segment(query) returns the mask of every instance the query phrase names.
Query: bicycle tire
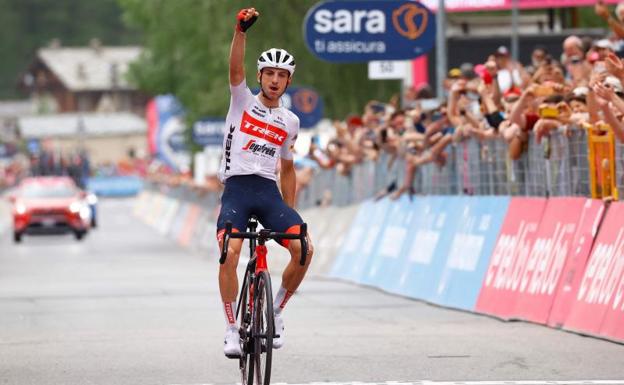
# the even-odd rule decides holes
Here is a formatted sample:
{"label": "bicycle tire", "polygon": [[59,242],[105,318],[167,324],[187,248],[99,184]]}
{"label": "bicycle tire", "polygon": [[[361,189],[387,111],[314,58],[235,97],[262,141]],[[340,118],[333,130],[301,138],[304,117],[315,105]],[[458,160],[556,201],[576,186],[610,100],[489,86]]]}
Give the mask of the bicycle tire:
{"label": "bicycle tire", "polygon": [[274,330],[273,298],[270,277],[267,271],[262,271],[257,275],[254,291],[254,303],[252,328],[254,335],[254,350],[253,357],[256,385],[270,385],[273,344]]}
{"label": "bicycle tire", "polygon": [[252,385],[254,377],[253,354],[248,348],[252,346],[250,325],[251,319],[250,309],[248,305],[249,279],[250,273],[246,270],[243,283],[239,297],[239,301],[236,315],[240,325],[241,333],[242,354],[239,362],[239,366],[241,374],[241,385]]}

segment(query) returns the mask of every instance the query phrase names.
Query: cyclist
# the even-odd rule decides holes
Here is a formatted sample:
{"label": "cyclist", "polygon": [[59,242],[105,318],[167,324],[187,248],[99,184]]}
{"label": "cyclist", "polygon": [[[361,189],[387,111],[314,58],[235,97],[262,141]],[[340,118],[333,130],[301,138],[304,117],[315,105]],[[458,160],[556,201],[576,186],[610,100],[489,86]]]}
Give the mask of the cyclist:
{"label": "cyclist", "polygon": [[[217,239],[221,248],[226,221],[232,222],[233,231],[245,231],[248,219],[252,214],[257,216],[263,226],[278,232],[299,233],[299,227],[303,222],[298,213],[293,209],[296,179],[292,153],[299,129],[299,118],[280,104],[280,98],[290,83],[295,69],[294,57],[283,49],[272,48],[262,53],[257,61],[258,72],[256,76],[260,86],[260,92],[254,96],[245,83],[244,61],[246,32],[260,15],[253,7],[239,11],[232,42],[229,61],[230,105],[226,120],[224,147],[219,176],[225,187],[221,200],[221,209],[217,223]],[[238,326],[235,317],[238,286],[237,267],[243,239],[230,239],[226,262],[220,266],[219,285],[227,325],[224,344],[224,354],[230,358],[238,358],[241,354]],[[303,279],[312,256],[313,250],[309,240],[306,266],[300,266],[301,244],[300,240],[283,240],[282,244],[291,253],[291,260],[283,272],[281,286],[274,299],[275,333],[280,336],[272,341],[275,348],[282,348],[284,341],[284,325],[281,315],[282,310]],[[280,172],[281,195],[277,185],[278,165]]]}

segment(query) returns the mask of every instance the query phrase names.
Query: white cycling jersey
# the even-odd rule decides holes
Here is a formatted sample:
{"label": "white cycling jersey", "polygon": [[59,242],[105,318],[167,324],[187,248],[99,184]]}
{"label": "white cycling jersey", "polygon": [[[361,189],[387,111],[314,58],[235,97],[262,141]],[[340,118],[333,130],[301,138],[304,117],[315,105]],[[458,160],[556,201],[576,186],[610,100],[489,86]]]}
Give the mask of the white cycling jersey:
{"label": "white cycling jersey", "polygon": [[223,183],[229,177],[235,175],[248,175],[255,174],[275,181],[278,169],[278,162],[280,158],[291,160],[293,148],[300,126],[299,118],[293,113],[284,107],[271,108],[264,106],[257,95],[253,95],[243,79],[240,85],[234,86],[230,85],[231,95],[230,105],[226,120],[223,146],[224,150],[219,171],[219,178]]}

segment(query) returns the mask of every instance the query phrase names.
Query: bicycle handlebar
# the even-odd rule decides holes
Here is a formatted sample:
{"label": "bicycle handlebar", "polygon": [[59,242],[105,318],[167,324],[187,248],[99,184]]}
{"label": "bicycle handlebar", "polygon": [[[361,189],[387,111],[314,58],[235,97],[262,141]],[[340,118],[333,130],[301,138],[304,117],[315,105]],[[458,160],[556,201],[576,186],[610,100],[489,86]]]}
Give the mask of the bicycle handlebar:
{"label": "bicycle handlebar", "polygon": [[307,224],[305,223],[301,224],[299,234],[285,233],[274,232],[268,229],[264,229],[257,232],[232,232],[232,223],[227,220],[223,240],[221,256],[219,260],[219,264],[224,264],[227,257],[227,252],[230,238],[237,239],[261,239],[265,240],[273,239],[278,241],[280,240],[287,239],[292,240],[297,239],[301,241],[301,252],[300,265],[305,266],[307,255],[307,250],[308,246],[307,239]]}

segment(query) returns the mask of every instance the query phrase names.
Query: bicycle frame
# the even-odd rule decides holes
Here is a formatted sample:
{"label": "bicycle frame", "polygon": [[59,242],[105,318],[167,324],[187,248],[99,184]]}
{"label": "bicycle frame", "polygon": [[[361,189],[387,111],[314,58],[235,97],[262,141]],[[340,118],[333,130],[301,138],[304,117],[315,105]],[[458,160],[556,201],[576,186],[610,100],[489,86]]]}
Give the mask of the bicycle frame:
{"label": "bicycle frame", "polygon": [[[256,231],[258,222],[256,217],[252,217],[248,222],[247,228],[248,232],[232,233],[232,223],[227,221],[223,241],[221,255],[219,263],[224,264],[227,257],[228,247],[230,238],[243,239],[249,239],[250,260],[247,264],[236,312],[236,317],[241,319],[240,331],[243,353],[240,359],[240,368],[244,385],[253,382],[254,367],[258,370],[256,374],[264,384],[269,384],[272,352],[272,342],[275,337],[272,303],[273,298],[270,275],[268,271],[266,242],[271,239],[278,241],[286,239],[298,239],[301,243],[301,255],[300,262],[301,266],[305,266],[307,254],[307,227],[305,223],[301,224],[299,234],[273,232],[269,229]],[[263,365],[266,370],[263,377]],[[265,309],[266,317],[261,312]],[[262,357],[267,360],[262,364]],[[258,289],[258,295],[253,294]]]}
{"label": "bicycle frame", "polygon": [[[267,257],[268,251],[266,247],[264,238],[249,238],[250,260],[246,270],[250,273],[249,282],[249,296],[248,300],[250,311],[253,312],[254,295],[253,297],[255,278],[260,272],[269,270],[268,269]],[[248,231],[252,233],[256,231],[258,222],[254,220],[250,220],[248,227]],[[239,309],[238,308],[237,313],[238,315]]]}

